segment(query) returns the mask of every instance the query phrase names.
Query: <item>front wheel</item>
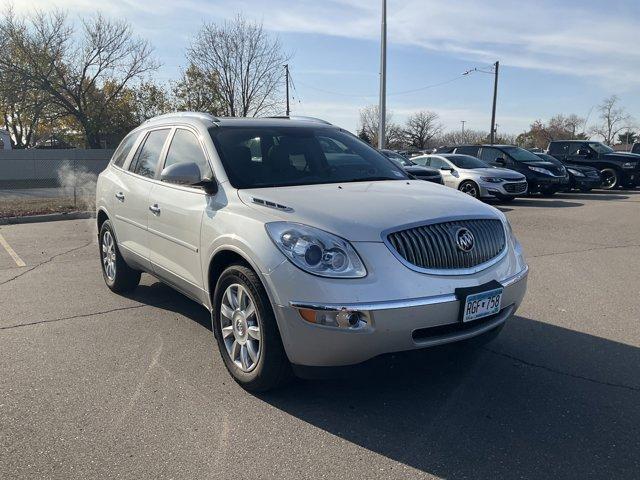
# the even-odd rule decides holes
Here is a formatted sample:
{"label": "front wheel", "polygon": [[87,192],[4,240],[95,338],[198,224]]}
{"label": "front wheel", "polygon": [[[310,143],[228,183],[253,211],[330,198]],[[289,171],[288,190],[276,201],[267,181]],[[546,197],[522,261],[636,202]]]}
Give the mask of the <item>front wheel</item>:
{"label": "front wheel", "polygon": [[107,286],[114,292],[121,293],[130,291],[134,289],[138,286],[142,272],[133,269],[127,265],[118,248],[114,233],[113,228],[109,220],[106,220],[101,227],[99,236],[101,265],[102,269],[103,277]]}
{"label": "front wheel", "polygon": [[608,190],[614,189],[619,185],[620,181],[620,177],[619,172],[612,168],[605,168],[601,170],[602,184],[602,188]]}
{"label": "front wheel", "polygon": [[266,391],[282,385],[290,378],[291,368],[286,356],[273,311],[270,302],[262,284],[255,272],[243,265],[231,265],[221,274],[215,288],[213,306],[212,325],[220,353],[227,369],[236,382],[246,390],[255,392]]}
{"label": "front wheel", "polygon": [[467,180],[469,181],[464,181],[459,185],[458,189],[462,192],[467,194],[475,198],[480,198],[480,193],[478,185],[475,182]]}

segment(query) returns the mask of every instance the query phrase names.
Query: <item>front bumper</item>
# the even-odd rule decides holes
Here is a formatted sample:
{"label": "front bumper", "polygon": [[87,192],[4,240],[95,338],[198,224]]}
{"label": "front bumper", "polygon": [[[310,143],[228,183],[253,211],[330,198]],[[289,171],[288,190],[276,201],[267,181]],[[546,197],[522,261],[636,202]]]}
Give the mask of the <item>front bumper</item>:
{"label": "front bumper", "polygon": [[501,196],[506,197],[514,197],[526,195],[529,187],[525,179],[521,181],[514,181],[499,183],[479,182],[480,192],[480,197],[497,197]]}
{"label": "front bumper", "polygon": [[555,192],[565,190],[569,187],[569,176],[559,177],[552,177],[545,175],[538,175],[534,177],[527,178],[530,193],[534,193],[542,191],[553,191]]}
{"label": "front bumper", "polygon": [[640,185],[640,170],[624,170],[623,173],[622,182],[623,186],[627,186],[632,187]]}
{"label": "front bumper", "polygon": [[592,189],[599,188],[602,184],[602,180],[598,178],[586,176],[584,177],[571,176],[570,188],[583,189]]}
{"label": "front bumper", "polygon": [[[502,309],[498,314],[475,322],[464,324],[458,320],[460,301],[453,293],[403,300],[354,303],[320,303],[291,301],[288,305],[275,305],[276,313],[280,325],[286,325],[286,333],[283,338],[288,357],[293,364],[307,366],[340,366],[356,364],[382,354],[429,347],[468,339],[500,326],[515,312],[521,303],[526,291],[528,268],[526,264],[518,274],[502,279],[501,283],[504,287]],[[367,321],[366,326],[356,329],[345,329],[312,324],[304,321],[300,315],[298,308],[338,311],[343,310],[360,312]]]}

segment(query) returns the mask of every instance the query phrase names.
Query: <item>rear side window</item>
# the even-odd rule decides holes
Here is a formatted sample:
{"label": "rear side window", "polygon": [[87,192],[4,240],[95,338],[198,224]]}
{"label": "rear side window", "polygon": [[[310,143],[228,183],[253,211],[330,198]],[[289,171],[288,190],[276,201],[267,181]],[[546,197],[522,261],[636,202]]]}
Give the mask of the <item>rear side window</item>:
{"label": "rear side window", "polygon": [[478,156],[479,147],[477,146],[463,146],[455,148],[455,152],[457,154],[462,154],[474,156]]}
{"label": "rear side window", "polygon": [[165,163],[165,168],[171,165],[179,163],[196,163],[200,170],[201,178],[211,178],[213,175],[206,157],[196,136],[190,131],[183,129],[177,129],[170,144]]}
{"label": "rear side window", "polygon": [[566,154],[569,144],[565,142],[551,142],[549,145],[549,150],[548,150],[550,154]]}
{"label": "rear side window", "polygon": [[130,152],[138,136],[131,134],[122,141],[112,157],[112,163],[118,167],[122,167]]}
{"label": "rear side window", "polygon": [[429,166],[433,167],[434,168],[439,169],[444,167],[445,168],[449,167],[449,164],[445,161],[439,158],[433,157],[431,157]]}
{"label": "rear side window", "polygon": [[154,178],[161,153],[170,129],[163,129],[161,130],[155,130],[149,133],[143,143],[139,148],[136,157],[128,169],[144,177]]}

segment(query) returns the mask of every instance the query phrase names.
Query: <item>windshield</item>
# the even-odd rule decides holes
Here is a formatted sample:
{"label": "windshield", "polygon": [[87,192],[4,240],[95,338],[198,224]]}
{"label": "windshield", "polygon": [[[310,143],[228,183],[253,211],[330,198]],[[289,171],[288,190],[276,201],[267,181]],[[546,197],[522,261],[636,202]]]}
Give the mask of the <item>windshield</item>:
{"label": "windshield", "polygon": [[399,168],[374,149],[352,135],[333,128],[293,127],[250,127],[225,126],[211,128],[209,131],[231,184],[239,189],[363,181],[396,180],[408,179],[407,175]]}
{"label": "windshield", "polygon": [[602,143],[598,142],[590,142],[589,145],[592,149],[601,154],[614,153],[614,150],[610,147]]}
{"label": "windshield", "polygon": [[502,150],[510,155],[515,161],[527,163],[530,162],[539,162],[541,159],[534,154],[522,148],[513,146],[514,147],[502,147]]}
{"label": "windshield", "polygon": [[478,158],[467,155],[446,155],[443,157],[450,161],[457,167],[463,169],[491,168],[491,166],[486,163]]}

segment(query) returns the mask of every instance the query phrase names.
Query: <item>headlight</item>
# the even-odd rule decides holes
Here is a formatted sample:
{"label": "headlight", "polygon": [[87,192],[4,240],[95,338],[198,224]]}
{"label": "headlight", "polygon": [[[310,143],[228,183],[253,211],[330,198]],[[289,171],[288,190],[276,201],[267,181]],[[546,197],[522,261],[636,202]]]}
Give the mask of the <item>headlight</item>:
{"label": "headlight", "polygon": [[529,169],[546,175],[553,176],[553,175],[550,171],[546,169],[541,167],[529,166]]}
{"label": "headlight", "polygon": [[637,163],[635,162],[626,162],[622,164],[622,168],[628,169],[632,169],[636,168]]}
{"label": "headlight", "polygon": [[577,170],[570,168],[566,169],[573,175],[579,177],[584,177],[585,175],[581,172]]}
{"label": "headlight", "polygon": [[482,181],[488,182],[491,183],[501,183],[503,180],[501,178],[493,177],[480,177]]}
{"label": "headlight", "polygon": [[366,276],[366,270],[359,256],[349,242],[337,236],[316,228],[297,223],[281,222],[274,222],[265,224],[266,230],[272,240],[284,255],[295,265],[305,271],[319,276],[335,278],[360,278]]}

